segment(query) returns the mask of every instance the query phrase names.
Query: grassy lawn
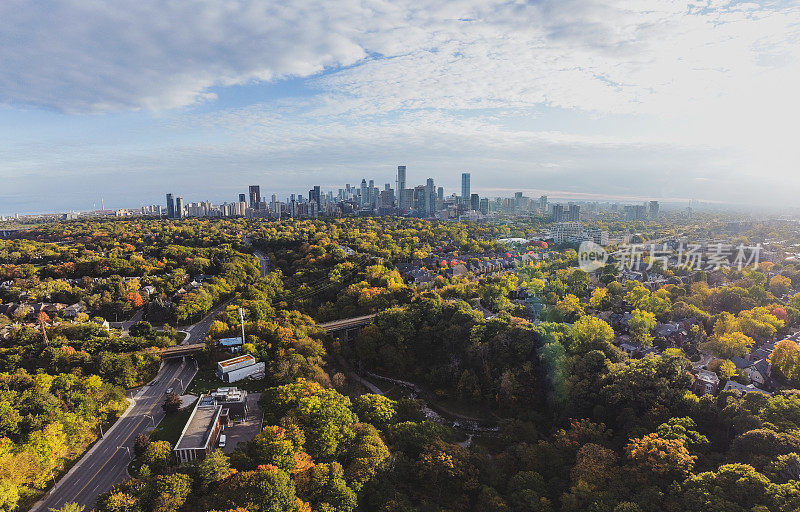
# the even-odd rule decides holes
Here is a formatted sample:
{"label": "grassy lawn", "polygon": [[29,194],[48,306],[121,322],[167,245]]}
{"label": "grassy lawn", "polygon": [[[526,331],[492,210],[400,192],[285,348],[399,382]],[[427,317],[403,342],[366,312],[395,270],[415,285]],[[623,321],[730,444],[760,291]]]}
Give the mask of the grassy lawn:
{"label": "grassy lawn", "polygon": [[260,392],[264,391],[266,385],[265,381],[258,381],[246,379],[230,384],[225,383],[216,377],[216,367],[202,366],[198,371],[187,391],[188,394],[199,395],[216,389],[220,387],[233,386],[251,392]]}
{"label": "grassy lawn", "polygon": [[151,441],[159,441],[163,440],[168,441],[174,446],[179,438],[181,433],[189,418],[194,407],[194,402],[176,414],[169,414],[165,416],[155,429],[151,432],[150,437]]}

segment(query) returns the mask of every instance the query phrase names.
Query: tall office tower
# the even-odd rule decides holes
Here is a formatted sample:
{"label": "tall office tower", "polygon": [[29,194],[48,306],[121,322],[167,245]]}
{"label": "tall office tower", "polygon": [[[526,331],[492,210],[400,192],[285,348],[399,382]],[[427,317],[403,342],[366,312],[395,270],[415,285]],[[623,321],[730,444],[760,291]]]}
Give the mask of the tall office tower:
{"label": "tall office tower", "polygon": [[167,210],[167,218],[170,219],[175,218],[175,205],[174,198],[172,193],[166,194]]}
{"label": "tall office tower", "polygon": [[564,212],[564,208],[562,204],[554,204],[552,207],[552,220],[555,222],[561,222],[565,220]]}
{"label": "tall office tower", "polygon": [[523,197],[523,193],[521,192],[515,192],[514,199],[514,209],[518,211],[522,209]]}
{"label": "tall office tower", "polygon": [[239,202],[247,202],[247,195],[243,193],[240,193],[238,197],[239,197]]}
{"label": "tall office tower", "polygon": [[321,206],[321,193],[320,186],[315,186],[310,190],[309,191],[309,201],[312,202],[316,202],[317,206]]}
{"label": "tall office tower", "polygon": [[410,211],[414,209],[414,201],[415,197],[414,192],[415,189],[404,189],[402,196],[402,200],[398,204],[400,209],[404,211]]}
{"label": "tall office tower", "polygon": [[249,191],[250,207],[256,209],[257,209],[260,202],[261,202],[260,187],[259,185],[249,185]]}
{"label": "tall office tower", "polygon": [[486,216],[489,212],[489,199],[487,198],[482,198],[481,197],[479,206],[480,208],[480,212]]}
{"label": "tall office tower", "polygon": [[363,178],[360,187],[360,192],[361,194],[359,204],[362,208],[368,204],[368,195],[367,182]]}
{"label": "tall office tower", "polygon": [[426,202],[425,198],[426,192],[426,187],[423,185],[417,185],[413,190],[413,207],[415,211],[417,216],[425,216],[425,212]]}
{"label": "tall office tower", "polygon": [[659,201],[650,201],[649,204],[649,217],[652,221],[653,220],[657,219],[659,216]]}
{"label": "tall office tower", "polygon": [[542,195],[539,199],[539,203],[538,208],[543,212],[547,211],[548,198],[546,195]]}
{"label": "tall office tower", "polygon": [[175,200],[175,218],[182,218],[184,215],[184,209],[183,198],[178,196]]}
{"label": "tall office tower", "polygon": [[405,165],[397,167],[397,179],[396,188],[398,192],[398,206],[402,207],[404,195],[404,191],[406,190],[406,166]]}
{"label": "tall office tower", "polygon": [[462,202],[467,203],[469,202],[471,196],[470,187],[470,179],[471,177],[470,173],[462,173],[461,186],[461,196]]}
{"label": "tall office tower", "polygon": [[569,204],[569,208],[568,221],[580,221],[580,206],[576,204]]}
{"label": "tall office tower", "polygon": [[376,196],[375,191],[374,180],[370,179],[368,185],[368,199],[367,204],[369,205],[373,205],[376,201]]}
{"label": "tall office tower", "polygon": [[478,194],[471,194],[470,201],[470,209],[473,210],[478,211],[480,208],[480,198]]}
{"label": "tall office tower", "polygon": [[425,203],[425,214],[428,216],[432,216],[435,214],[436,194],[433,178],[428,178],[426,182],[424,199]]}
{"label": "tall office tower", "polygon": [[438,199],[440,202],[444,200],[444,192],[443,187],[439,186],[437,190],[437,195]]}
{"label": "tall office tower", "polygon": [[387,191],[391,190],[391,188],[390,183],[385,183],[385,187],[384,190]]}

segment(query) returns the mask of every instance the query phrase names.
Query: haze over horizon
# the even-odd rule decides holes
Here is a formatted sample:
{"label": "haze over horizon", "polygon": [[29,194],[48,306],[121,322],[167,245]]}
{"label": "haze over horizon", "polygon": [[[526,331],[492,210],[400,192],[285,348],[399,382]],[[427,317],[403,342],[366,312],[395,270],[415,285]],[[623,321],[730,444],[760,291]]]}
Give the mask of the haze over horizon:
{"label": "haze over horizon", "polygon": [[260,184],[264,194],[302,193],[315,184],[331,189],[373,178],[379,186],[392,181],[397,164],[407,164],[409,183],[422,183],[430,176],[448,192],[457,191],[460,172],[471,171],[473,191],[498,196],[492,190],[557,190],[567,194],[660,199],[691,198],[728,203],[790,205],[800,189],[800,151],[794,126],[800,115],[800,1],[757,2],[640,0],[570,1],[308,1],[161,2],[144,0],[131,4],[52,0],[35,7],[21,0],[9,0],[0,4],[0,214],[89,209],[103,198],[110,208],[163,202],[164,193],[173,192],[189,201],[232,201],[251,184]]}

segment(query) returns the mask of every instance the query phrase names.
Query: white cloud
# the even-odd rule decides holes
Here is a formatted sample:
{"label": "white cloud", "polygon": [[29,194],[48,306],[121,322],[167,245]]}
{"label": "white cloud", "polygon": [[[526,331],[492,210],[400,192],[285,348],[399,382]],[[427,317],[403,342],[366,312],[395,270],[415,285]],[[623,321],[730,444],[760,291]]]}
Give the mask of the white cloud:
{"label": "white cloud", "polygon": [[[796,2],[761,2],[649,0],[546,0],[535,2],[508,0],[294,0],[287,2],[256,0],[137,1],[55,0],[33,4],[23,0],[0,1],[0,101],[18,107],[36,106],[71,113],[141,110],[167,111],[152,123],[164,141],[111,142],[79,133],[50,137],[26,135],[0,149],[1,175],[18,178],[12,188],[23,196],[22,176],[59,174],[64,176],[120,168],[155,181],[170,174],[185,179],[187,168],[209,177],[217,169],[240,173],[243,180],[257,169],[268,169],[277,189],[287,190],[297,178],[289,170],[306,169],[318,182],[329,164],[337,171],[327,181],[337,184],[347,171],[367,172],[389,162],[405,161],[432,175],[463,169],[491,173],[517,187],[546,179],[562,189],[586,187],[621,194],[659,190],[666,194],[703,197],[768,195],[782,177],[796,185],[800,148],[793,140],[800,107],[795,97],[800,85],[800,5]],[[215,87],[275,81],[290,76],[304,77],[319,94],[199,116],[196,110],[175,108],[213,100]],[[571,123],[557,127],[556,116],[534,123],[542,108],[579,113]],[[111,116],[97,116],[100,128]]]}
{"label": "white cloud", "polygon": [[473,109],[544,104],[595,111],[668,114],[688,105],[723,97],[756,80],[766,69],[798,65],[797,24],[800,20],[798,5],[781,7],[725,2],[704,3],[657,0],[554,0],[531,3],[514,1],[356,0],[275,2],[258,0],[174,2],[151,0],[123,3],[80,0],[54,0],[39,8],[24,0],[6,0],[0,6],[0,95],[7,102],[38,105],[69,111],[99,111],[121,109],[162,109],[187,105],[213,97],[210,88],[290,76],[311,76],[325,69],[355,65],[319,80],[331,95],[331,111],[357,112],[425,108]]}
{"label": "white cloud", "polygon": [[364,57],[364,49],[355,42],[358,29],[351,21],[363,20],[366,13],[356,2],[304,2],[218,1],[210,0],[163,2],[156,0],[138,0],[134,2],[107,2],[96,0],[57,0],[34,3],[23,0],[6,0],[0,4],[0,97],[7,102],[44,106],[66,111],[100,111],[143,108],[155,110],[182,106],[213,97],[209,92],[209,87],[272,80],[286,76],[307,76],[322,71],[325,67],[351,64]]}

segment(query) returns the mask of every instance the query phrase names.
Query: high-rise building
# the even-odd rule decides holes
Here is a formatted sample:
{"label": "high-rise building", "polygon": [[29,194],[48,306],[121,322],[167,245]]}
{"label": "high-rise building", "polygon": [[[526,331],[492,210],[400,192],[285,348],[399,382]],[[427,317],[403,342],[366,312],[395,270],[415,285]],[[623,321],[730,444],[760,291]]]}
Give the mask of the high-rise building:
{"label": "high-rise building", "polygon": [[369,196],[366,179],[362,179],[360,187],[360,192],[361,194],[360,199],[360,203],[359,203],[362,208],[368,205],[369,201]]}
{"label": "high-rise building", "polygon": [[652,221],[653,220],[657,219],[659,216],[659,201],[650,201],[649,204],[649,217]]}
{"label": "high-rise building", "polygon": [[239,202],[247,202],[247,195],[243,193],[240,193],[239,196]]}
{"label": "high-rise building", "polygon": [[471,177],[470,173],[462,173],[461,186],[461,198],[463,203],[468,203],[471,197],[470,181]]}
{"label": "high-rise building", "polygon": [[178,196],[175,200],[175,217],[173,218],[182,218],[184,215],[184,209],[183,198]]}
{"label": "high-rise building", "polygon": [[637,220],[647,220],[647,211],[643,205],[636,204],[634,205],[625,205],[624,208],[626,220],[636,221]]}
{"label": "high-rise building", "polygon": [[487,198],[481,198],[480,201],[480,212],[485,215],[488,215],[489,211],[489,199]]}
{"label": "high-rise building", "polygon": [[259,185],[249,185],[249,193],[250,207],[256,209],[261,202],[260,187]]}
{"label": "high-rise building", "polygon": [[426,182],[424,199],[425,205],[425,214],[428,216],[432,216],[435,214],[436,196],[436,192],[434,184],[434,180],[432,178],[428,178]]}
{"label": "high-rise building", "polygon": [[171,219],[175,218],[175,203],[174,198],[172,193],[166,194],[167,210],[167,219]]}
{"label": "high-rise building", "polygon": [[540,211],[545,212],[547,211],[548,199],[549,198],[545,195],[541,195],[539,199],[539,203],[538,207]]}
{"label": "high-rise building", "polygon": [[397,167],[397,181],[396,188],[398,192],[398,205],[402,208],[404,193],[406,189],[406,166],[402,165]]}
{"label": "high-rise building", "polygon": [[580,221],[580,206],[576,204],[569,204],[568,216],[567,221],[571,221],[576,222]]}
{"label": "high-rise building", "polygon": [[319,208],[321,205],[321,191],[320,186],[314,186],[309,192],[309,202],[315,202]]}
{"label": "high-rise building", "polygon": [[552,205],[552,220],[555,222],[562,222],[565,220],[564,209],[563,205],[561,203]]}
{"label": "high-rise building", "polygon": [[480,208],[480,198],[478,194],[471,194],[470,199],[470,209],[473,210],[478,211]]}

